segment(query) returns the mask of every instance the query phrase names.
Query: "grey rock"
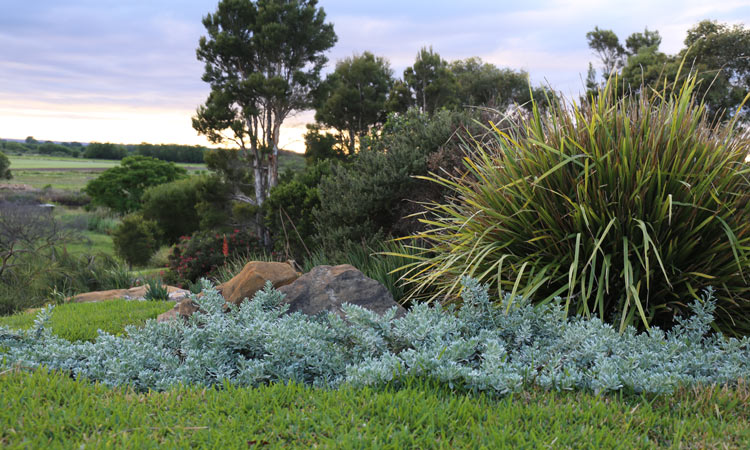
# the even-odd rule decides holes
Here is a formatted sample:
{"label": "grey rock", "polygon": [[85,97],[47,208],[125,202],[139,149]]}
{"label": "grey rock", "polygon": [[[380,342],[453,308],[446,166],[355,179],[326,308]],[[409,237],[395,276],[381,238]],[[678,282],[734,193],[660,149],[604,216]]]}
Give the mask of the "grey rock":
{"label": "grey rock", "polygon": [[342,304],[349,303],[371,310],[381,315],[393,307],[397,307],[396,317],[402,316],[406,311],[403,307],[396,303],[387,288],[380,283],[368,277],[351,265],[325,266],[315,266],[311,271],[301,276],[293,282],[277,289],[286,296],[285,301],[290,304],[289,313],[298,311],[308,315],[315,315],[327,311],[334,312],[343,318]]}

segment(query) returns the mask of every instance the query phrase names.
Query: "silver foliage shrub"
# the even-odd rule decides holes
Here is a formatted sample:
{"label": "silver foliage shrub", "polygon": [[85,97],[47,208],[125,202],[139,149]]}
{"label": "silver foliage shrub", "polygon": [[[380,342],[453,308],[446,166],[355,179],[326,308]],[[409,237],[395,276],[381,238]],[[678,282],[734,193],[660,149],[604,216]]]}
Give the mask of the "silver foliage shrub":
{"label": "silver foliage shrub", "polygon": [[700,383],[731,383],[747,375],[750,368],[750,340],[730,338],[709,333],[715,307],[711,290],[691,305],[693,314],[668,333],[658,329],[639,334],[631,327],[622,335],[597,319],[566,318],[561,308],[552,305],[533,307],[521,299],[505,296],[500,306],[491,303],[484,286],[469,278],[463,280],[464,306],[457,310],[418,304],[403,317],[395,320],[395,309],[382,316],[352,305],[344,305],[345,319],[332,314],[309,317],[299,313],[287,314],[282,295],[268,285],[251,300],[222,313],[224,301],[214,288],[204,283],[204,296],[198,301],[203,309],[186,322],[158,323],[152,320],[142,328],[129,327],[125,336],[117,337],[101,332],[96,342],[69,342],[52,335],[47,327],[50,310],[43,310],[32,329],[24,332],[0,328],[0,349],[4,366],[39,367],[67,370],[77,377],[84,377],[111,385],[129,384],[140,390],[163,390],[178,384],[216,385],[226,382],[253,386],[266,383],[294,381],[322,387],[336,387],[345,382],[357,386],[396,383],[410,377],[424,377],[438,380],[454,387],[505,394],[534,384],[548,389],[585,389],[597,392],[627,389],[637,392],[670,393],[676,386]]}

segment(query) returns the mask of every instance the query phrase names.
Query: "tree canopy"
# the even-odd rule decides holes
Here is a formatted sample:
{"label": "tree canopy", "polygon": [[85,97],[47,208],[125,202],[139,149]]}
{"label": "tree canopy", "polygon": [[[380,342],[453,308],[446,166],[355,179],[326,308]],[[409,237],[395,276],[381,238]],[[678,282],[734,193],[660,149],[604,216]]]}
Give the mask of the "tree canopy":
{"label": "tree canopy", "polygon": [[332,24],[325,22],[325,14],[322,8],[317,8],[317,0],[257,0],[222,0],[214,13],[207,15],[203,20],[207,35],[200,38],[197,54],[198,59],[206,64],[202,80],[210,84],[211,90],[206,102],[198,108],[193,120],[193,127],[215,144],[229,142],[239,147],[241,159],[253,166],[254,200],[239,195],[238,198],[261,206],[268,194],[268,190],[278,183],[278,146],[281,124],[290,113],[308,108],[311,104],[311,93],[319,84],[321,70],[327,60],[324,54],[337,41]]}
{"label": "tree canopy", "polygon": [[84,190],[91,198],[93,204],[107,207],[119,213],[124,214],[138,210],[141,206],[142,197],[145,190],[149,187],[170,182],[186,176],[186,170],[170,162],[166,162],[143,156],[131,156],[123,159],[119,165],[106,170],[98,177],[88,182]]}
{"label": "tree canopy", "polygon": [[[591,49],[598,55],[603,67],[602,75],[605,80],[613,69],[622,78],[624,91],[638,91],[641,86],[655,87],[674,82],[677,75],[684,76],[691,72],[697,75],[699,82],[696,94],[704,100],[709,114],[725,120],[739,113],[739,120],[747,121],[750,117],[750,106],[746,102],[739,112],[737,110],[750,90],[750,32],[741,25],[730,26],[705,19],[689,29],[684,42],[685,47],[676,54],[668,55],[658,50],[662,39],[659,32],[645,29],[643,33],[637,32],[630,35],[625,41],[625,49],[620,45],[618,37],[612,30],[601,30],[597,27],[586,35]],[[594,92],[598,84],[590,66],[587,87],[589,94]]]}
{"label": "tree canopy", "polygon": [[341,60],[336,65],[335,71],[327,77],[318,94],[315,117],[316,121],[337,131],[344,147],[350,155],[355,152],[358,140],[368,133],[373,126],[384,122],[386,118],[385,107],[387,96],[393,85],[393,75],[388,62],[384,58],[374,56],[370,51]]}

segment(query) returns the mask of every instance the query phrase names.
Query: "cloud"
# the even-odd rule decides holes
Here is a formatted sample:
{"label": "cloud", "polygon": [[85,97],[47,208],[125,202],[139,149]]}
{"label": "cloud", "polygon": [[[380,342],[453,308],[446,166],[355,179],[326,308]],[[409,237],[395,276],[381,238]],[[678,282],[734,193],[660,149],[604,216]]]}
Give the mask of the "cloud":
{"label": "cloud", "polygon": [[[90,140],[91,129],[128,128],[131,134],[116,134],[124,139],[142,128],[152,130],[143,134],[156,142],[175,140],[176,131],[166,132],[160,140],[157,130],[181,130],[186,142],[196,138],[189,118],[208,93],[208,86],[201,81],[202,64],[194,57],[198,39],[204,33],[201,18],[216,9],[217,0],[4,0],[0,23],[0,135],[25,138],[21,129],[59,129],[60,133],[76,130],[82,134],[74,140]],[[389,59],[397,77],[412,64],[420,47],[431,46],[448,60],[477,56],[503,67],[528,70],[534,83],[547,81],[555,88],[574,96],[581,88],[588,62],[596,60],[586,45],[585,33],[595,26],[612,29],[622,38],[647,26],[663,35],[662,50],[673,54],[681,48],[687,29],[705,17],[731,23],[744,23],[750,16],[748,0],[730,0],[708,3],[703,0],[631,0],[627,2],[591,0],[534,0],[523,2],[428,0],[382,0],[376,3],[345,0],[319,0],[340,39],[329,55],[332,62],[367,50]],[[284,128],[291,145],[299,145],[305,122],[313,120],[308,112],[289,119]],[[120,109],[124,113],[114,119],[106,114]],[[95,125],[80,125],[90,118]],[[112,128],[101,125],[118,123]]]}

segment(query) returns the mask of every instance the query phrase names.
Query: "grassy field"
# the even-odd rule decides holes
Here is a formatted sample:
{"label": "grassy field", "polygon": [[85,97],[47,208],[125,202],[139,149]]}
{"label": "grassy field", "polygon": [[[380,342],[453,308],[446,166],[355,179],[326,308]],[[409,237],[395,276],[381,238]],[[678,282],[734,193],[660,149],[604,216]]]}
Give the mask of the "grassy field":
{"label": "grassy field", "polygon": [[682,391],[670,397],[602,396],[573,392],[532,391],[499,399],[455,393],[419,380],[402,389],[343,389],[332,391],[293,385],[273,385],[256,388],[240,388],[227,385],[222,389],[186,387],[158,393],[138,394],[126,388],[113,388],[72,379],[68,374],[8,369],[0,374],[0,445],[7,448],[317,448],[431,449],[484,448],[746,448],[750,443],[750,391],[744,386],[732,390],[713,387]]}
{"label": "grassy field", "polygon": [[[87,159],[68,157],[34,156],[10,156],[11,168],[13,170],[53,169],[66,170],[75,170],[96,169],[100,170],[110,168],[120,164],[120,160]],[[193,163],[177,163],[177,165],[188,169],[199,170],[205,169],[205,165]]]}
{"label": "grassy field", "polygon": [[[31,156],[9,156],[13,176],[12,183],[26,184],[39,189],[49,186],[56,189],[77,190],[83,189],[88,181],[97,177],[104,170],[118,165],[120,161],[114,160],[84,159],[67,157]],[[305,161],[303,155],[292,152],[282,151],[279,160],[279,170],[282,174],[285,170],[300,171],[305,168]],[[207,169],[204,164],[180,163],[178,165],[186,168],[193,174]]]}

